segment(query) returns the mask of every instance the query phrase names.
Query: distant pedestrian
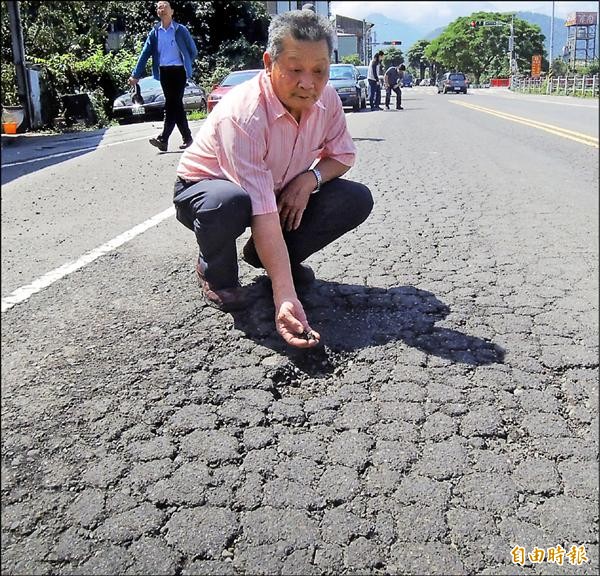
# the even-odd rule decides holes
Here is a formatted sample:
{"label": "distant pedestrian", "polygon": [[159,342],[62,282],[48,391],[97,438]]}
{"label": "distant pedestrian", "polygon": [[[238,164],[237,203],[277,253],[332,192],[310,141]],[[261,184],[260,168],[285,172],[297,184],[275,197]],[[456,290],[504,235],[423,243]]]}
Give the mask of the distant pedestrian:
{"label": "distant pedestrian", "polygon": [[369,101],[371,110],[381,110],[380,106],[381,98],[381,86],[379,78],[380,64],[384,54],[382,49],[373,56],[369,66],[367,77],[369,85]]}
{"label": "distant pedestrian", "polygon": [[385,102],[385,106],[388,111],[390,108],[391,92],[393,91],[396,95],[396,110],[402,110],[401,101],[401,93],[402,95],[401,86],[405,71],[405,66],[402,64],[398,66],[390,66],[386,71],[384,77],[384,84],[386,91]]}
{"label": "distant pedestrian", "polygon": [[169,1],[161,0],[156,4],[157,14],[161,22],[156,24],[149,34],[135,68],[128,82],[133,86],[137,84],[140,77],[144,76],[147,62],[151,56],[153,77],[160,82],[163,90],[165,101],[163,130],[158,136],[148,141],[162,152],[167,151],[169,138],[176,125],[181,134],[183,141],[181,149],[187,148],[193,140],[183,103],[184,91],[187,83],[187,79],[191,77],[193,63],[197,55],[197,49],[194,41],[187,28],[173,20],[173,10]]}

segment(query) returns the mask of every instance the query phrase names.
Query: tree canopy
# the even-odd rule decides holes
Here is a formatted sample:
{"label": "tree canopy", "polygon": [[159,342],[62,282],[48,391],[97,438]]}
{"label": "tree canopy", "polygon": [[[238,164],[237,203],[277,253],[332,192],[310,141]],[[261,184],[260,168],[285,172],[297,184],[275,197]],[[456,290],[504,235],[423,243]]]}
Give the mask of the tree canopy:
{"label": "tree canopy", "polygon": [[391,66],[397,66],[404,63],[404,59],[402,50],[393,46],[384,50],[383,63],[385,69]]}
{"label": "tree canopy", "polygon": [[429,62],[425,56],[425,50],[430,42],[427,40],[422,39],[413,44],[407,53],[408,65],[413,69],[419,71],[419,77],[422,78],[424,77],[425,68],[429,66]]}
{"label": "tree canopy", "polygon": [[[483,73],[493,75],[509,75],[509,43],[511,14],[496,12],[476,12],[467,17],[459,17],[425,48],[423,57],[447,70],[455,70],[473,74],[478,84]],[[544,54],[544,37],[539,26],[515,17],[514,26],[515,59],[519,70],[529,70],[532,54]],[[478,25],[474,28],[469,24],[473,21],[491,21],[504,22],[503,26],[492,27]]]}
{"label": "tree canopy", "polygon": [[[55,95],[78,91],[102,91],[103,107],[108,110],[117,92],[122,91],[148,34],[157,19],[155,0],[131,1],[42,0],[21,0],[19,6],[27,62],[41,65]],[[228,0],[228,2],[179,0],[173,4],[175,20],[187,26],[199,49],[194,70],[194,79],[205,85],[214,81],[213,74],[215,70],[239,69],[262,66],[262,54],[266,46],[270,18],[263,3],[254,1]],[[16,83],[7,5],[3,0],[1,22],[2,104],[17,103]],[[120,40],[115,44],[110,43],[111,36]]]}
{"label": "tree canopy", "polygon": [[[136,50],[146,37],[157,17],[155,0],[145,0],[140,2],[118,1],[85,1],[23,0],[19,3],[27,58],[45,58],[58,54],[70,54],[83,59],[95,52],[98,46],[104,46],[110,30],[123,33],[123,49]],[[240,42],[240,48],[256,46],[261,55],[266,45],[269,17],[262,3],[233,0],[226,2],[180,0],[174,4],[174,19],[187,26],[196,42],[199,53],[198,60],[207,62],[208,66],[215,66],[220,52],[230,48],[229,43]],[[2,4],[2,62],[11,62],[11,39],[8,26],[6,2]]]}

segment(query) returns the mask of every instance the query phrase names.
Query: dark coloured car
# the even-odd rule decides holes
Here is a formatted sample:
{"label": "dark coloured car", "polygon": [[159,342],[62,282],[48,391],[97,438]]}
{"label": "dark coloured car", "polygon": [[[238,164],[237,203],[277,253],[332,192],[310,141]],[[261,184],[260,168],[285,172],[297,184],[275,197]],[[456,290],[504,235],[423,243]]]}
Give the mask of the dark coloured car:
{"label": "dark coloured car", "polygon": [[413,85],[413,78],[411,74],[409,72],[405,72],[402,79],[401,86],[404,87],[412,87]]}
{"label": "dark coloured car", "polygon": [[[133,89],[129,92],[119,96],[114,100],[112,112],[114,118],[120,121],[135,120],[158,119],[163,117],[165,104],[164,95],[160,82],[149,76],[140,79],[138,83],[139,91]],[[183,102],[185,111],[205,111],[207,107],[207,102],[204,90],[189,79],[184,92]],[[138,102],[137,93],[142,97]]]}
{"label": "dark coloured car", "polygon": [[329,78],[329,82],[336,90],[342,102],[342,106],[347,107],[352,107],[354,111],[366,108],[367,96],[367,87],[365,82],[365,78],[353,64],[331,64]]}
{"label": "dark coloured car", "polygon": [[466,94],[468,85],[466,77],[463,73],[457,72],[447,72],[438,78],[437,88],[438,94],[443,92],[445,94],[449,92]]}
{"label": "dark coloured car", "polygon": [[209,114],[221,98],[234,86],[251,79],[259,73],[262,69],[253,69],[251,70],[247,70],[235,71],[228,74],[218,85],[214,86],[209,94],[207,104]]}

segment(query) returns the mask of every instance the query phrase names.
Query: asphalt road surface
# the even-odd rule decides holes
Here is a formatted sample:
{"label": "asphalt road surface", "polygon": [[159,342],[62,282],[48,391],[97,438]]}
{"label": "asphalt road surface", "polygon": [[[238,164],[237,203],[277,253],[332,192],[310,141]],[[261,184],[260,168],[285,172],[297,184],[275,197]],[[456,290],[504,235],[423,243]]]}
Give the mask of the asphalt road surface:
{"label": "asphalt road surface", "polygon": [[161,154],[146,141],[158,132],[159,123],[137,124],[77,135],[2,137],[2,574],[598,574],[598,101],[514,94],[504,90],[474,90],[466,95],[438,95],[432,86],[403,90],[403,111],[347,113],[348,123],[360,154],[348,176],[372,188],[375,210],[362,226],[308,260],[317,273],[317,283],[300,294],[312,325],[322,334],[324,346],[309,353],[288,349],[275,332],[269,284],[263,274],[241,262],[241,280],[254,297],[252,308],[232,316],[204,305],[194,278],[194,236],[174,219],[171,200],[180,137],[174,133],[168,153]]}

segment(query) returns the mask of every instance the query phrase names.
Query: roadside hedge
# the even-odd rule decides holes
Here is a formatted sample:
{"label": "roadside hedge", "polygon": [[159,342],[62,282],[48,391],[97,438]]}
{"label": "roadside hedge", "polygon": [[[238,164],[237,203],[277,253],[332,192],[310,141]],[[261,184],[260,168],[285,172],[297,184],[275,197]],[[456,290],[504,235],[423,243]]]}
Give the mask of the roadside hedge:
{"label": "roadside hedge", "polygon": [[96,46],[93,52],[86,58],[82,60],[71,54],[56,54],[46,58],[33,58],[34,63],[42,68],[47,86],[47,94],[51,101],[47,103],[51,108],[60,109],[61,105],[60,97],[65,94],[84,93],[89,93],[100,125],[108,125],[113,101],[117,96],[128,88],[127,80],[137,60],[138,54],[127,50],[120,50],[118,54],[111,52],[105,54],[102,46]]}

